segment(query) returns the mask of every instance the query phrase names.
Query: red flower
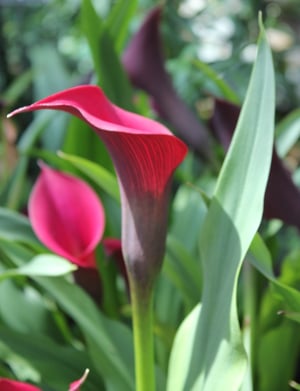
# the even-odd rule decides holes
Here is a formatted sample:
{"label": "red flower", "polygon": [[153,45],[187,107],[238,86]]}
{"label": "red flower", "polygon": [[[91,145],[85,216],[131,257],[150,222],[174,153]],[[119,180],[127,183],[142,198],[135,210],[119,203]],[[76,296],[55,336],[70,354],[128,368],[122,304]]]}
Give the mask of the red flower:
{"label": "red flower", "polygon": [[89,369],[86,369],[82,377],[78,380],[77,380],[70,384],[70,386],[69,391],[80,391],[80,387],[85,381],[89,373]]}
{"label": "red flower", "polygon": [[41,391],[41,389],[29,384],[13,380],[8,379],[0,378],[0,390],[3,391]]}
{"label": "red flower", "polygon": [[122,206],[122,248],[128,271],[132,275],[139,279],[141,284],[149,285],[160,268],[164,252],[167,220],[168,201],[172,175],[175,169],[185,157],[187,150],[186,145],[172,134],[166,127],[154,121],[121,109],[110,102],[99,88],[95,86],[79,86],[58,93],[41,100],[31,105],[14,111],[10,116],[18,113],[43,109],[55,109],[68,112],[80,118],[90,125],[107,146],[113,160],[118,177],[120,186]]}
{"label": "red flower", "polygon": [[[30,384],[18,381],[4,378],[0,378],[0,390],[3,391],[42,391],[41,389],[35,386],[31,385]],[[78,380],[71,383],[69,387],[69,391],[80,391],[79,389],[86,379],[88,375],[89,371],[87,368],[82,377],[82,378]]]}
{"label": "red flower", "polygon": [[101,238],[104,230],[105,218],[103,207],[96,193],[83,181],[73,176],[55,170],[43,164],[41,166],[41,173],[34,186],[29,201],[28,212],[33,229],[40,240],[44,244],[55,253],[68,259],[72,262],[82,267],[95,267],[94,250]]}

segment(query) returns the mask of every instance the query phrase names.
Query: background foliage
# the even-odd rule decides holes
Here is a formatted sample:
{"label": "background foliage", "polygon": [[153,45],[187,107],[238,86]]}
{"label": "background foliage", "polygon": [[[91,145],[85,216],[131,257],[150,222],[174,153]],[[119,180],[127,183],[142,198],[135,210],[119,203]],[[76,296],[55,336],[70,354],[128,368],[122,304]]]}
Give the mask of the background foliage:
{"label": "background foliage", "polygon": [[[36,255],[47,251],[36,238],[26,217],[26,207],[30,191],[38,173],[36,159],[40,158],[60,169],[81,176],[94,187],[103,201],[107,216],[106,237],[120,237],[120,208],[115,176],[111,161],[100,140],[77,120],[63,114],[51,113],[27,114],[12,120],[6,119],[6,112],[73,85],[85,83],[99,83],[113,102],[123,107],[151,117],[157,117],[148,94],[132,86],[121,64],[120,58],[132,36],[156,2],[145,0],[127,2],[78,0],[24,1],[0,1],[0,100],[1,107],[0,182],[0,265],[3,276],[0,287],[0,375],[37,383],[44,390],[63,390],[88,367],[91,371],[85,386],[85,390],[133,390],[132,336],[130,330],[130,307],[125,283],[113,262],[105,257],[102,244],[98,247],[103,294],[100,304],[88,295],[83,288],[73,283],[72,276],[48,277],[35,271],[12,277],[6,272],[24,265]],[[263,11],[266,33],[272,50],[276,77],[276,147],[296,186],[300,185],[299,165],[300,103],[300,56],[299,1],[220,0],[216,1],[170,1],[164,3],[160,29],[167,69],[179,95],[197,116],[199,122],[209,129],[214,110],[214,96],[239,105],[244,101],[255,56],[258,32],[257,13]],[[299,373],[300,253],[299,224],[290,225],[276,219],[263,220],[246,258],[237,287],[239,321],[252,366],[241,390],[264,391],[298,389]],[[192,151],[176,173],[170,210],[170,224],[163,270],[157,282],[155,297],[155,335],[158,390],[165,390],[170,355],[175,335],[182,322],[199,303],[203,286],[198,240],[225,154],[219,141],[211,135],[214,163],[199,159]],[[295,204],[287,196],[282,204],[283,209]],[[298,217],[297,209],[289,211]]]}

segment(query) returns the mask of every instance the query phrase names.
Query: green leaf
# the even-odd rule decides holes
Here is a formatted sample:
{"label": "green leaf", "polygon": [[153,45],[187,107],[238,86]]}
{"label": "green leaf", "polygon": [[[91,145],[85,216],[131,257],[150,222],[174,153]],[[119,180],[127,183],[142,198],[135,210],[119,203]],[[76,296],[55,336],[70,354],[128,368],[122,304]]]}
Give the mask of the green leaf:
{"label": "green leaf", "polygon": [[118,202],[120,201],[119,189],[116,177],[109,172],[109,171],[97,164],[83,158],[72,155],[69,155],[59,151],[59,156],[63,159],[71,163],[84,174],[91,179],[95,183],[104,190]]}
{"label": "green leaf", "polygon": [[[106,318],[87,294],[78,286],[67,281],[61,277],[55,277],[51,278],[43,277],[34,277],[35,281],[56,300],[58,304],[75,322],[81,330],[84,335],[91,357],[97,370],[103,379],[107,387],[118,390],[131,391],[134,389],[133,351],[133,345],[132,336],[130,330],[122,324],[116,321]],[[14,243],[5,243],[3,242],[1,246],[6,255],[10,257],[16,266],[21,266],[32,258],[32,253],[19,246]]]}
{"label": "green leaf", "polygon": [[249,260],[255,268],[261,272],[272,284],[272,288],[281,299],[284,304],[282,314],[288,318],[297,322],[300,323],[300,316],[297,314],[300,313],[300,291],[299,291],[283,282],[280,280],[275,278],[274,273],[272,267],[272,262],[270,254],[266,246],[260,236],[256,235],[250,247]]}
{"label": "green leaf", "polygon": [[173,238],[170,234],[167,239],[167,249],[163,266],[163,271],[169,278],[177,288],[182,295],[188,308],[191,310],[199,300],[200,294],[201,296],[202,280],[199,265],[186,249],[184,245],[174,237]]}
{"label": "green leaf", "polygon": [[0,282],[4,279],[18,276],[22,275],[30,277],[37,276],[44,276],[53,277],[63,275],[74,271],[78,268],[70,262],[58,256],[50,254],[42,254],[36,256],[29,262],[16,269],[10,269],[0,273]]}
{"label": "green leaf", "polygon": [[292,112],[279,123],[276,129],[276,145],[278,154],[280,157],[284,157],[294,145],[300,137],[300,109],[297,109]]}
{"label": "green leaf", "polygon": [[101,73],[98,77],[100,81],[99,83],[111,101],[124,109],[131,111],[135,111],[132,101],[132,89],[127,76],[120,62],[120,60],[114,47],[114,42],[107,30],[103,30],[100,40],[100,43]]}
{"label": "green leaf", "polygon": [[190,360],[186,356],[186,352],[192,351],[195,341],[197,329],[197,321],[200,315],[201,310],[201,306],[199,303],[190,313],[184,320],[180,326],[176,334],[173,346],[172,353],[170,360],[170,368],[172,371],[168,377],[168,389],[173,389],[170,387],[179,387],[172,390],[180,390],[184,389],[188,390],[188,388],[183,388],[181,384],[176,383],[176,378],[170,378],[170,376],[175,376],[176,373],[187,373],[191,364]]}
{"label": "green leaf", "polygon": [[4,324],[14,331],[25,333],[40,334],[49,334],[58,338],[57,326],[54,320],[53,313],[53,306],[51,307],[48,302],[45,302],[44,297],[35,289],[28,285],[23,286],[11,280],[1,281],[0,288],[0,310],[1,324]]}
{"label": "green leaf", "polygon": [[103,25],[102,19],[99,16],[95,10],[91,1],[92,0],[83,0],[81,8],[81,19],[82,29],[87,39],[92,56],[95,69],[96,73],[100,74],[101,69],[100,64],[99,41],[101,36]]}
{"label": "green leaf", "polygon": [[98,135],[85,123],[79,119],[75,117],[71,117],[68,128],[67,127],[67,132],[62,150],[66,153],[86,158],[99,164],[104,167],[111,172],[114,172],[114,170],[112,162],[108,152],[102,141],[100,139]]}
{"label": "green leaf", "polygon": [[31,69],[27,71],[20,74],[10,85],[8,89],[2,94],[2,99],[7,102],[11,107],[19,98],[19,97],[23,95],[32,82],[33,76],[33,72]]}
{"label": "green leaf", "polygon": [[207,210],[205,202],[200,191],[188,185],[182,185],[178,190],[172,204],[172,225],[170,230],[171,234],[183,243],[186,249],[192,253],[194,253],[198,246],[198,238],[201,226],[202,226]]}
{"label": "green leaf", "polygon": [[97,77],[97,82],[112,101],[123,108],[133,111],[132,98],[132,92],[130,84],[121,64],[115,48],[115,43],[107,26],[103,22],[95,10],[90,0],[83,0],[81,13],[83,30],[88,40],[94,63],[94,65]]}
{"label": "green leaf", "polygon": [[195,60],[194,62],[193,60],[193,65],[201,72],[202,72],[205,77],[212,81],[221,95],[221,97],[235,104],[240,104],[240,99],[236,93],[232,90],[222,78],[216,73],[212,67],[199,60]]}
{"label": "green leaf", "polygon": [[21,197],[24,196],[24,184],[29,162],[29,157],[25,155],[22,155],[22,153],[27,153],[31,149],[38,139],[41,134],[46,128],[50,122],[53,117],[54,113],[52,112],[45,112],[41,113],[38,113],[35,118],[31,123],[26,129],[22,135],[18,143],[18,149],[21,153],[19,161],[15,170],[13,174],[8,181],[7,185],[1,193],[0,198],[0,204],[7,207],[14,209],[18,208],[21,202]]}
{"label": "green leaf", "polygon": [[48,337],[36,334],[34,335],[27,333],[19,333],[2,326],[0,328],[0,339],[4,341],[12,350],[24,358],[40,373],[42,381],[45,385],[53,387],[54,390],[67,390],[71,382],[80,378],[85,368],[90,368],[90,375],[84,385],[86,391],[97,391],[103,387],[102,381],[85,351],[77,351],[73,348],[62,346]]}
{"label": "green leaf", "polygon": [[28,218],[16,212],[0,207],[0,238],[9,241],[13,241],[22,242],[42,250],[44,248],[38,240],[35,235],[32,229]]}
{"label": "green leaf", "polygon": [[[203,266],[203,280],[204,284],[201,313],[193,318],[195,332],[192,345],[180,342],[175,343],[170,364],[168,390],[204,391],[221,390],[239,391],[246,368],[246,358],[239,326],[236,304],[236,296],[237,280],[242,261],[258,228],[262,217],[264,196],[271,163],[273,142],[275,101],[273,64],[270,50],[265,37],[263,26],[261,26],[257,57],[252,73],[247,93],[233,139],[219,176],[215,192],[210,203],[200,236],[200,253]],[[179,361],[178,353],[188,364],[180,368],[171,364]]]}
{"label": "green leaf", "polygon": [[[267,278],[271,281],[270,286],[265,292],[263,297],[260,296],[259,327],[259,333],[255,348],[256,352],[255,358],[257,371],[259,382],[256,388],[262,391],[276,390],[289,391],[288,381],[293,378],[296,370],[300,339],[298,322],[300,318],[294,310],[298,306],[299,312],[299,291],[292,288],[299,286],[300,277],[299,272],[299,250],[294,252],[282,261],[281,266],[281,275],[276,279],[273,273],[270,253],[261,238],[257,235],[251,245],[247,259]],[[282,289],[288,288],[290,294],[286,298],[276,287],[280,285]],[[276,351],[280,352],[280,354],[271,354]],[[268,375],[272,372],[272,376]]]}
{"label": "green leaf", "polygon": [[128,33],[128,27],[132,17],[136,10],[138,4],[137,0],[132,0],[127,2],[125,1],[119,1],[115,4],[106,21],[106,26],[114,40],[117,53],[120,53],[122,49]]}

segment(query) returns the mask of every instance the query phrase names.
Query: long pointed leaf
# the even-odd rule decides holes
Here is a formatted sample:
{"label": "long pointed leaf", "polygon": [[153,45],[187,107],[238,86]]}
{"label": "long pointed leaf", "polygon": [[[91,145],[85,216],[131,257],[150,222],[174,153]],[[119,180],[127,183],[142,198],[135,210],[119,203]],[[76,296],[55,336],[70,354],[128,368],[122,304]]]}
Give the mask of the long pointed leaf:
{"label": "long pointed leaf", "polygon": [[[212,199],[200,236],[200,252],[203,265],[203,276],[204,286],[201,311],[194,323],[190,322],[190,327],[195,329],[193,343],[175,344],[171,358],[168,390],[204,391],[221,390],[238,391],[244,376],[246,367],[246,358],[240,333],[236,305],[236,292],[237,278],[243,259],[259,225],[262,217],[264,195],[271,162],[274,127],[274,75],[271,54],[261,25],[257,57],[253,70],[246,97],[234,136],[219,177],[215,193]],[[178,354],[190,363],[182,369],[178,367]]]}

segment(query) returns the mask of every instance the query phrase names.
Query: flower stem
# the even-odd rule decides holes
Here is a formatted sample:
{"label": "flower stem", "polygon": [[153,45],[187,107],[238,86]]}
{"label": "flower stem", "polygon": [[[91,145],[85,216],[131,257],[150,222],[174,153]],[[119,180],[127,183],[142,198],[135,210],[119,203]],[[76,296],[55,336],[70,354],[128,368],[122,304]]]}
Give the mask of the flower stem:
{"label": "flower stem", "polygon": [[138,282],[134,281],[134,279],[130,279],[130,287],[132,311],[133,330],[134,338],[135,367],[136,385],[136,391],[155,391],[155,376],[154,353],[153,328],[153,302],[152,298],[153,296],[152,289],[146,290],[142,288]]}

